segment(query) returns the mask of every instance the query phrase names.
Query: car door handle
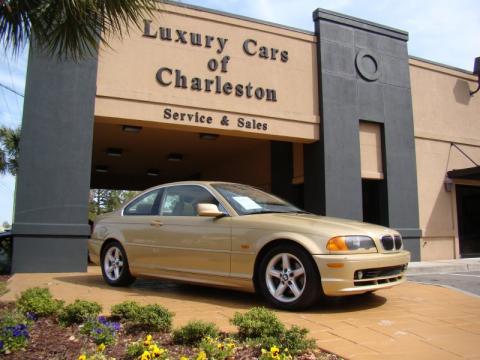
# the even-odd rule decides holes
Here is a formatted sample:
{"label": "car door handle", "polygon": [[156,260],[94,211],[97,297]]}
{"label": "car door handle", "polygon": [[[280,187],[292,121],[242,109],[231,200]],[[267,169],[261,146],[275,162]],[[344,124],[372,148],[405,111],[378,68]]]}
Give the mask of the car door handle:
{"label": "car door handle", "polygon": [[162,226],[164,224],[159,220],[152,220],[150,223],[151,226],[158,227]]}

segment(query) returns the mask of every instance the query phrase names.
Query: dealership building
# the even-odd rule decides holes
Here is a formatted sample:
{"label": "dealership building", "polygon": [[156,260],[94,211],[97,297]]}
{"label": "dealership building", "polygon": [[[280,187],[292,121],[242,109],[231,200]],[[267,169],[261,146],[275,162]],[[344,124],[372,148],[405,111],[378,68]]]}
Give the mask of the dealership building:
{"label": "dealership building", "polygon": [[321,9],[313,11],[314,33],[198,7],[168,2],[153,16],[143,20],[141,29],[133,29],[122,39],[112,39],[110,48],[101,48],[97,56],[81,62],[59,61],[31,48],[29,57],[15,206],[13,272],[52,272],[87,271],[88,210],[89,192],[93,188],[142,190],[152,186],[179,180],[220,180],[249,184],[267,190],[311,212],[319,214],[366,221],[394,228],[400,232],[414,261],[480,256],[480,94],[470,96],[477,86],[476,74],[408,55],[408,32]]}

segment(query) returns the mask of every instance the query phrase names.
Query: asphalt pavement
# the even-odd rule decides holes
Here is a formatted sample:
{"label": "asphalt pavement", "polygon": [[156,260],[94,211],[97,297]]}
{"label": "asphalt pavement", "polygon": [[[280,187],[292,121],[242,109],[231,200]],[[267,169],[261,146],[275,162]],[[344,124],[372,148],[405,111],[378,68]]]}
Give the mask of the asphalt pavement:
{"label": "asphalt pavement", "polygon": [[464,292],[478,296],[480,296],[480,271],[476,271],[472,272],[460,272],[448,273],[426,274],[407,275],[407,280],[420,283],[437,285],[455,289]]}

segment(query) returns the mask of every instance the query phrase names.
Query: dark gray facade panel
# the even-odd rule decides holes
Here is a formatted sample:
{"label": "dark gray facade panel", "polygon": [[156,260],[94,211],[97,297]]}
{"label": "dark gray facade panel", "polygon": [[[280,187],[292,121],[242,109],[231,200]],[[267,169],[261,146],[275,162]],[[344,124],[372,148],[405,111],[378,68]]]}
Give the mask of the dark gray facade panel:
{"label": "dark gray facade panel", "polygon": [[371,121],[381,123],[383,123],[385,118],[383,96],[383,85],[376,82],[357,81],[357,115],[359,120]]}
{"label": "dark gray facade panel", "polygon": [[[88,218],[88,200],[89,196],[95,96],[96,86],[97,58],[92,58],[83,62],[59,61],[43,54],[32,46],[30,49],[20,147],[20,167],[17,181],[15,213],[13,229],[14,239],[13,272],[42,271],[86,271],[86,239],[89,233]],[[58,254],[68,254],[69,259],[65,262],[64,256]],[[36,241],[38,245],[29,248]]]}
{"label": "dark gray facade panel", "polygon": [[[407,47],[408,33],[320,9],[314,12],[315,28],[318,37],[319,81],[319,99],[321,119],[321,138],[318,144],[309,145],[305,158],[305,202],[312,194],[317,199],[324,199],[324,214],[359,220],[363,219],[362,198],[362,187],[359,136],[359,122],[363,120],[382,124],[384,167],[386,186],[385,192],[389,226],[398,229],[405,237],[405,247],[411,251],[413,260],[419,260],[419,231],[415,154]],[[333,46],[331,39],[337,26],[339,33],[348,34],[347,26],[354,32],[353,43],[346,41]],[[314,191],[314,181],[324,185]],[[319,171],[314,169],[323,166]]]}
{"label": "dark gray facade panel", "polygon": [[376,35],[362,31],[354,31],[354,38],[355,46],[359,48],[363,48],[371,50],[381,54],[397,57],[403,58],[408,57],[408,52],[407,47],[405,41],[397,39],[393,39],[389,37],[385,37],[380,35]]}
{"label": "dark gray facade panel", "polygon": [[409,67],[407,58],[402,59],[385,55],[380,55],[381,71],[381,75],[380,80],[382,83],[400,87],[410,88]]}
{"label": "dark gray facade panel", "polygon": [[84,272],[87,267],[87,238],[57,237],[47,237],[49,236],[33,237],[15,236],[13,250],[15,255],[13,272],[29,272],[33,273],[40,272]]}
{"label": "dark gray facade panel", "polygon": [[366,31],[367,33],[378,34],[388,37],[405,41],[408,41],[408,32],[372,22],[366,20],[324,9],[318,9],[313,12],[313,19],[316,23],[320,19],[326,22],[336,24]]}
{"label": "dark gray facade panel", "polygon": [[[326,41],[322,41],[322,46],[323,50],[320,55],[323,69],[325,71],[331,72],[335,74],[342,74],[351,77],[355,77],[355,70],[353,65],[354,53],[354,49],[350,46],[339,43]],[[341,56],[337,55],[341,54]]]}
{"label": "dark gray facade panel", "polygon": [[[328,91],[324,91],[322,98],[323,102],[329,102],[338,104],[347,107],[354,107],[355,105],[357,94],[356,81],[353,77],[347,76],[342,72],[332,73],[328,71],[322,73],[322,77],[323,89],[328,89]],[[353,62],[351,64],[353,67]]]}
{"label": "dark gray facade panel", "polygon": [[327,22],[322,30],[322,40],[338,42],[343,43],[349,45],[353,45],[354,41],[354,30],[347,26],[343,26],[336,24],[329,24]]}
{"label": "dark gray facade panel", "polygon": [[346,218],[358,220],[362,220],[363,216],[362,211],[362,194],[361,173],[359,153],[359,122],[354,121],[356,114],[356,108],[354,104],[351,105],[323,100],[323,118],[335,119],[333,121],[325,122],[322,127],[323,136],[323,140],[325,148],[324,160],[325,182],[325,197],[326,215]]}

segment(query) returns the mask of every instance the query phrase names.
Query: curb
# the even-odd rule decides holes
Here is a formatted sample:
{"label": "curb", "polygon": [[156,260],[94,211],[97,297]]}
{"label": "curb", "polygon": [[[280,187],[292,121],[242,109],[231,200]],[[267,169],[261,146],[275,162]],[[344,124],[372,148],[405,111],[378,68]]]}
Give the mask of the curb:
{"label": "curb", "polygon": [[480,259],[460,259],[458,260],[442,261],[420,262],[410,262],[406,272],[406,276],[416,275],[433,274],[444,273],[465,272],[469,272],[480,271]]}

